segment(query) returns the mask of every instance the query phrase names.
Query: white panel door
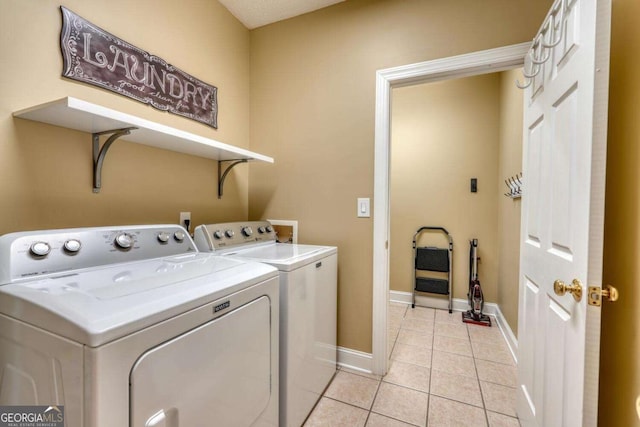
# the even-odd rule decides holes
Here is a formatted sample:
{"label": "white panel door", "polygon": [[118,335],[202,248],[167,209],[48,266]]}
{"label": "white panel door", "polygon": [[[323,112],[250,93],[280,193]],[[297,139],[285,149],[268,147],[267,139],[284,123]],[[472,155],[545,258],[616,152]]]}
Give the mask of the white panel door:
{"label": "white panel door", "polygon": [[[518,339],[519,343],[518,376],[519,383],[517,409],[523,426],[554,427],[574,427],[597,425],[597,408],[600,320],[600,308],[587,305],[587,286],[601,286],[609,51],[610,0],[556,0],[541,28],[545,44],[550,45],[562,38],[554,47],[544,47],[541,40],[530,55],[543,65],[525,64],[527,73],[538,72],[525,92],[523,169],[526,187],[523,199]],[[554,292],[554,282],[559,279],[570,285],[575,278],[581,282],[582,297],[578,302],[570,292],[560,296]]]}

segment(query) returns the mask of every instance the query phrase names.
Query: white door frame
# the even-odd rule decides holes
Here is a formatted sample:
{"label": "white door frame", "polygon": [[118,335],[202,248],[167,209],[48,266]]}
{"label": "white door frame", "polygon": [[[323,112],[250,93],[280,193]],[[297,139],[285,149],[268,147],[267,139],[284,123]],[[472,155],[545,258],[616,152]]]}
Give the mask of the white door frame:
{"label": "white door frame", "polygon": [[373,308],[372,331],[372,372],[383,376],[387,371],[387,310],[389,294],[389,264],[390,212],[389,184],[391,120],[390,112],[391,88],[416,84],[497,72],[523,66],[524,57],[532,44],[528,42],[494,49],[380,70],[376,74],[375,139],[373,228]]}

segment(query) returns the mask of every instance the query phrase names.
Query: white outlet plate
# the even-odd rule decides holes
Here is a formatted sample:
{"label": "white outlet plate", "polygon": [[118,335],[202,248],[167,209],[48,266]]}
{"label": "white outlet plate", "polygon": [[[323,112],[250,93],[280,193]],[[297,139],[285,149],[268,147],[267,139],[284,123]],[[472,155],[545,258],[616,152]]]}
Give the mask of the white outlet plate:
{"label": "white outlet plate", "polygon": [[[184,226],[186,229],[185,220],[191,221],[191,212],[180,212],[180,214],[179,225]],[[191,223],[190,226],[191,228]]]}

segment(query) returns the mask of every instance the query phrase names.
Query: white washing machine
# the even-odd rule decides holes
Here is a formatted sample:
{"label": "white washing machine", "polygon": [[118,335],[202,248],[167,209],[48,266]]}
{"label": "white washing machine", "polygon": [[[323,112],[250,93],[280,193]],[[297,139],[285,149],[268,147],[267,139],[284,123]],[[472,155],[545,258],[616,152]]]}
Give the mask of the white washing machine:
{"label": "white washing machine", "polygon": [[279,297],[278,272],[274,267],[201,253],[183,228],[172,225],[72,229],[14,233],[0,237],[0,405],[64,405],[65,427],[173,427],[214,425],[229,426],[276,426],[278,422]]}
{"label": "white washing machine", "polygon": [[193,238],[201,251],[210,251],[232,258],[266,263],[276,267],[280,272],[280,426],[298,427],[302,425],[336,372],[337,284],[337,247],[277,243],[275,232],[268,221],[252,221],[197,226]]}

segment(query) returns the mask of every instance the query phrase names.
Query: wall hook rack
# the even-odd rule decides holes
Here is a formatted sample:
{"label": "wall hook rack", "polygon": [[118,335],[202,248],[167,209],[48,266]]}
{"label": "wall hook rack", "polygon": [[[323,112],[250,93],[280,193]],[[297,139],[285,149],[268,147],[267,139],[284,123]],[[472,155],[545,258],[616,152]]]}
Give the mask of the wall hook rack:
{"label": "wall hook rack", "polygon": [[[101,188],[101,174],[104,160],[109,149],[114,142],[119,138],[130,134],[132,130],[136,130],[136,127],[129,127],[125,128],[92,133],[93,169],[93,193],[99,193]],[[100,148],[100,136],[108,134],[111,135]]]}
{"label": "wall hook rack", "polygon": [[[246,159],[234,159],[230,160],[218,160],[218,199],[222,199],[224,182],[228,174],[232,168],[239,164],[243,163],[247,163],[249,161]],[[227,162],[231,162],[230,163],[223,172],[222,170],[223,164]]]}
{"label": "wall hook rack", "polygon": [[522,197],[523,185],[523,177],[522,172],[514,176],[508,178],[504,181],[508,188],[508,192],[503,194],[510,198],[514,199]]}
{"label": "wall hook rack", "polygon": [[525,64],[522,71],[524,79],[524,84],[516,80],[516,86],[521,89],[525,89],[532,85],[536,76],[540,73],[544,64],[548,61],[551,56],[551,50],[560,44],[565,33],[567,11],[570,7],[569,0],[555,0],[541,27],[533,40],[530,48],[525,58]]}

